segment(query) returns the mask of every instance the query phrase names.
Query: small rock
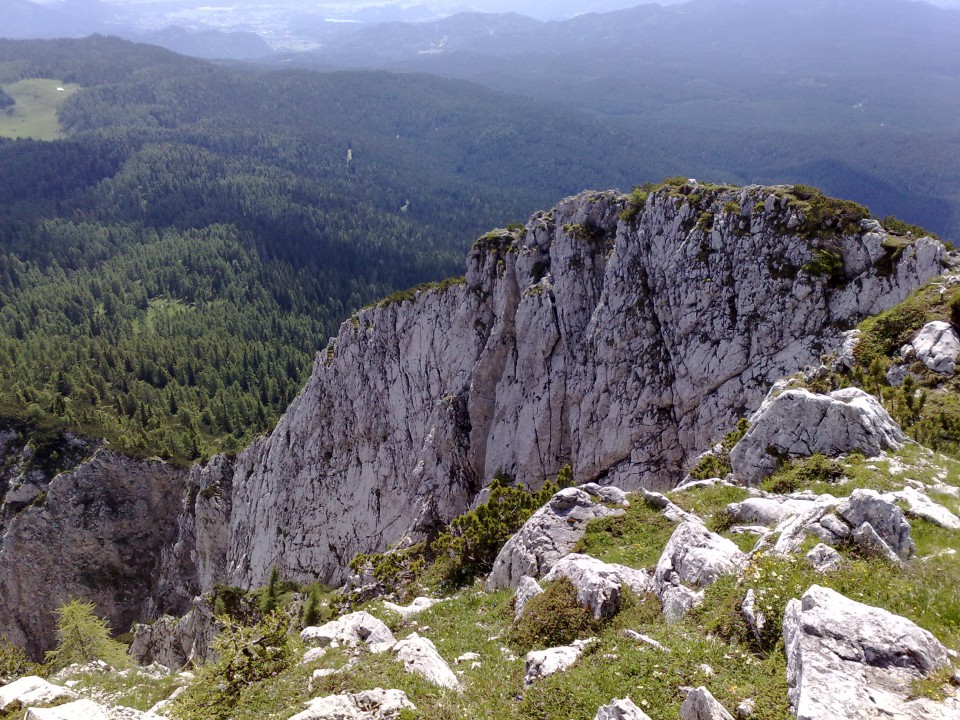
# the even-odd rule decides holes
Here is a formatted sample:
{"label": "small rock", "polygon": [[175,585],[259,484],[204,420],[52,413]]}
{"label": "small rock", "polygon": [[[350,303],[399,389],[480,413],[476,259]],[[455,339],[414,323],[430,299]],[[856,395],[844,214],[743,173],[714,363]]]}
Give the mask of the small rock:
{"label": "small rock", "polygon": [[469,652],[463,654],[457,658],[453,661],[458,665],[465,662],[475,661],[480,660],[481,656],[475,652]]}
{"label": "small rock", "polygon": [[428,609],[441,602],[441,599],[434,599],[423,597],[417,597],[407,606],[401,606],[384,600],[383,605],[385,609],[395,612],[405,619],[408,619]]}
{"label": "small rock", "polygon": [[309,649],[306,651],[300,661],[301,664],[307,664],[323,658],[326,654],[328,649],[327,647],[318,647]]}
{"label": "small rock", "polygon": [[600,708],[595,716],[594,720],[650,720],[650,718],[628,698],[623,699],[615,699],[611,703]]}
{"label": "small rock", "polygon": [[932,371],[946,375],[953,375],[955,371],[957,358],[960,353],[960,337],[949,322],[934,321],[926,324],[912,340],[911,344],[917,356]]}
{"label": "small rock", "polygon": [[629,639],[648,645],[664,652],[670,652],[667,648],[653,638],[649,636],[630,629],[625,629],[622,634]]}
{"label": "small rock", "polygon": [[755,710],[756,702],[751,698],[747,698],[740,702],[737,707],[736,714],[738,720],[746,720],[752,716]]}
{"label": "small rock", "polygon": [[383,622],[366,612],[361,611],[348,614],[318,627],[314,626],[305,628],[299,636],[307,644],[323,647],[345,645],[351,647],[366,643],[374,654],[388,650],[396,641],[390,630]]}
{"label": "small rock", "polygon": [[706,687],[701,686],[690,691],[682,704],[680,714],[681,720],[733,720],[732,716],[719,704]]}
{"label": "small rock", "polygon": [[756,600],[753,588],[747,590],[744,600],[741,605],[740,613],[749,631],[754,639],[758,644],[763,642],[762,632],[766,624],[766,618],[763,612],[757,612],[756,607]]}
{"label": "small rock", "polygon": [[392,649],[403,663],[406,671],[419,674],[435,685],[451,689],[460,689],[460,684],[455,675],[440,655],[432,641],[415,633],[396,643]]}
{"label": "small rock", "polygon": [[839,568],[843,565],[843,558],[837,551],[822,543],[817,545],[806,554],[805,561],[819,573],[825,573],[830,572]]}
{"label": "small rock", "polygon": [[416,710],[416,706],[410,702],[405,693],[400,690],[377,688],[373,690],[353,694],[335,695],[311,700],[308,704],[308,709],[291,717],[290,720],[395,720],[403,709]]}
{"label": "small rock", "polygon": [[525,672],[524,685],[529,686],[539,679],[568,669],[574,665],[587,647],[596,642],[595,637],[583,640],[578,640],[568,646],[561,646],[540,651],[532,651],[527,654],[525,660]]}

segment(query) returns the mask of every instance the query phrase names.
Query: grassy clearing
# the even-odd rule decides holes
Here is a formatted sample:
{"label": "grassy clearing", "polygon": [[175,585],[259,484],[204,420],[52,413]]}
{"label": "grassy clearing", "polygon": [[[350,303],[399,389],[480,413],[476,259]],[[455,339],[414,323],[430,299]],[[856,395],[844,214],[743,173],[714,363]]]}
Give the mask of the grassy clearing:
{"label": "grassy clearing", "polygon": [[[15,83],[3,86],[3,90],[17,101],[14,106],[0,111],[0,136],[11,138],[31,138],[39,140],[54,140],[62,137],[57,111],[68,98],[80,89],[80,86],[49,79],[26,79]],[[64,88],[61,93],[57,88]]]}
{"label": "grassy clearing", "polygon": [[72,689],[99,702],[108,702],[113,705],[119,705],[143,711],[147,710],[158,702],[167,698],[179,687],[186,684],[186,680],[176,674],[172,675],[156,676],[135,670],[114,673],[92,672],[68,674],[65,679],[78,682]]}

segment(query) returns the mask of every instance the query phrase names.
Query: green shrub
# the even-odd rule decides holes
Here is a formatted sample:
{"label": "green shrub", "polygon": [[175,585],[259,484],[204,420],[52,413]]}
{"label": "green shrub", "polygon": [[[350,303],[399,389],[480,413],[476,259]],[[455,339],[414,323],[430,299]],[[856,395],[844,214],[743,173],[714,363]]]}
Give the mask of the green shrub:
{"label": "green shrub", "polygon": [[8,682],[25,675],[34,674],[37,670],[37,665],[29,660],[24,649],[11,643],[4,635],[0,640],[0,682]]}
{"label": "green shrub", "polygon": [[233,716],[233,710],[241,693],[251,685],[281,673],[292,665],[295,656],[293,642],[288,633],[292,621],[285,611],[276,610],[254,626],[240,625],[225,615],[218,618],[224,626],[214,639],[214,650],[220,660],[200,667],[196,679],[174,703],[173,716],[181,720],[225,720]]}
{"label": "green shrub", "polygon": [[47,665],[54,671],[64,668],[74,663],[86,664],[96,660],[101,660],[116,668],[122,668],[130,663],[125,646],[112,638],[109,624],[94,613],[95,604],[72,599],[59,607],[55,612],[57,619],[57,647],[46,654]]}
{"label": "green shrub", "polygon": [[824,276],[836,281],[841,281],[845,278],[843,261],[841,255],[836,251],[826,248],[814,248],[812,259],[802,266],[803,271],[812,276]]}
{"label": "green shrub", "polygon": [[772,475],[764,480],[760,486],[762,490],[773,493],[782,494],[787,494],[808,488],[815,483],[835,483],[844,477],[844,467],[841,462],[826,457],[819,452],[807,458],[798,458],[786,463]]}
{"label": "green shrub", "polygon": [[440,590],[449,591],[470,583],[476,578],[489,572],[500,549],[534,512],[551,498],[560,488],[572,485],[572,470],[566,465],[558,474],[555,482],[547,482],[541,490],[532,492],[523,487],[510,485],[507,476],[496,476],[489,486],[490,495],[485,503],[455,519],[431,541],[404,549],[372,554],[359,554],[349,563],[354,572],[372,571],[375,578],[389,590],[404,595],[416,581],[421,580]]}
{"label": "green shrub", "polygon": [[578,602],[576,588],[569,579],[563,577],[548,584],[542,593],[529,600],[521,616],[509,632],[509,641],[524,651],[537,648],[555,647],[568,644],[577,639],[588,636],[599,629],[601,622],[595,619],[591,610]]}

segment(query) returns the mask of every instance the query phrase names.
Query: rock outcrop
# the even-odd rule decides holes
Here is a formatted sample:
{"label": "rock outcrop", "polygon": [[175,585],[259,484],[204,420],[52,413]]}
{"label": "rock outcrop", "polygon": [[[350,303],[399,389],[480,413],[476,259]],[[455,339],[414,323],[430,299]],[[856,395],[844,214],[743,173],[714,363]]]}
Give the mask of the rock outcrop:
{"label": "rock outcrop", "polygon": [[586,523],[593,519],[622,514],[623,510],[619,508],[610,508],[600,502],[600,497],[591,494],[584,488],[567,488],[560,491],[530,517],[517,533],[512,536],[498,554],[486,583],[487,589],[516,588],[523,576],[538,578],[548,573],[561,558],[572,551],[576,543],[584,533]]}
{"label": "rock outcrop", "polygon": [[653,589],[662,603],[665,616],[670,622],[678,619],[703,599],[701,588],[713,582],[721,575],[739,572],[746,564],[746,555],[731,541],[707,530],[700,522],[689,521],[678,526],[667,543],[658,562],[653,579]]}
{"label": "rock outcrop", "polygon": [[460,682],[440,654],[432,641],[413,632],[410,636],[394,644],[393,651],[404,665],[405,670],[422,676],[432,683],[441,687],[451,689],[460,689]]}
{"label": "rock outcrop", "polygon": [[180,613],[217,582],[248,588],[264,584],[274,566],[290,580],[342,582],[352,556],[413,538],[462,512],[494,474],[505,471],[534,488],[569,463],[576,479],[624,488],[669,487],[681,479],[692,458],[746,412],[758,407],[772,380],[796,371],[834,348],[838,330],[894,304],[941,270],[944,246],[925,237],[904,248],[892,262],[883,249],[885,236],[875,223],[828,240],[843,269],[827,278],[808,268],[825,241],[808,233],[782,189],[754,187],[737,190],[701,186],[692,182],[653,191],[642,206],[616,192],[584,193],[533,217],[523,230],[491,232],[479,240],[468,257],[466,278],[402,301],[382,303],[349,319],[318,357],[311,378],[272,431],[232,459],[216,458],[204,467],[182,472],[158,463],[133,462],[108,453],[53,481],[45,501],[4,522],[0,560],[0,632],[37,652],[51,646],[51,609],[69,594],[94,600],[116,628],[167,612]]}
{"label": "rock outcrop", "polygon": [[568,669],[574,666],[588,646],[597,641],[593,638],[575,641],[569,645],[554,647],[539,651],[530,651],[525,658],[525,670],[524,685],[528,686],[540,679]]}
{"label": "rock outcrop", "polygon": [[321,626],[309,626],[299,633],[301,640],[310,646],[324,648],[331,646],[336,647],[344,646],[355,647],[361,644],[367,645],[373,653],[384,652],[394,645],[396,640],[389,628],[379,619],[364,611],[360,611],[344,615]]}
{"label": "rock outcrop", "polygon": [[681,720],[733,720],[733,718],[720,704],[713,696],[706,687],[702,686],[689,691],[681,707]]}
{"label": "rock outcrop", "polygon": [[814,585],[803,596],[788,603],[783,622],[790,703],[798,720],[878,720],[892,717],[921,720],[943,720],[960,717],[960,700],[951,697],[940,703],[925,698],[909,699],[913,682],[949,666],[949,657],[945,647],[929,633],[908,620],[882,609],[858,603],[829,589]]}
{"label": "rock outcrop", "polygon": [[931,371],[946,375],[953,375],[955,371],[957,358],[960,353],[960,337],[950,323],[942,321],[933,321],[924,326],[910,343],[918,359],[922,361]]}
{"label": "rock outcrop", "polygon": [[411,703],[403,691],[393,689],[387,690],[377,689],[353,694],[333,695],[315,699],[309,702],[307,709],[293,716],[290,720],[397,720],[402,710],[416,710],[416,706]]}
{"label": "rock outcrop", "polygon": [[649,716],[636,706],[634,702],[629,698],[613,700],[610,704],[601,707],[593,720],[650,720]]}
{"label": "rock outcrop", "polygon": [[175,670],[192,663],[199,664],[215,659],[212,644],[218,628],[211,606],[204,598],[196,598],[192,604],[190,610],[182,617],[163,616],[150,624],[138,624],[130,650],[131,655],[139,665],[144,666],[156,663]]}
{"label": "rock outcrop", "polygon": [[53,610],[72,597],[94,602],[98,612],[115,628],[129,629],[134,621],[149,615],[162,553],[175,539],[185,472],[161,462],[135,461],[102,449],[72,472],[61,473],[50,481],[45,500],[22,511],[7,522],[0,538],[0,634],[37,656],[54,644]]}
{"label": "rock outcrop", "polygon": [[643,595],[651,590],[651,581],[646,571],[634,569],[617,564],[606,563],[589,556],[581,554],[571,554],[561,559],[544,578],[544,582],[554,582],[562,577],[568,579],[576,589],[578,602],[592,611],[596,619],[609,618],[619,612],[624,587],[628,587],[639,595]]}
{"label": "rock outcrop", "polygon": [[735,476],[743,483],[755,484],[775,471],[784,458],[808,457],[816,453],[836,455],[856,450],[872,457],[886,450],[901,448],[906,436],[875,397],[857,388],[845,388],[825,395],[812,393],[803,389],[788,390],[768,400],[752,418],[749,430],[730,452],[730,461]]}

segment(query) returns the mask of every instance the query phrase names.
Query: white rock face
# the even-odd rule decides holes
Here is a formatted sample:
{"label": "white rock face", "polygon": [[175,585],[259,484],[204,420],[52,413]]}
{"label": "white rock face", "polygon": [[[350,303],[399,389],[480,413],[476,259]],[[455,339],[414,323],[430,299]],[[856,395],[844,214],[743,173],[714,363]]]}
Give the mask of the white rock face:
{"label": "white rock face", "polygon": [[0,688],[0,710],[14,702],[18,702],[24,706],[40,703],[47,703],[62,698],[74,698],[78,695],[70,690],[61,686],[52,684],[37,676],[24,676]]}
{"label": "white rock face", "polygon": [[726,512],[734,523],[752,525],[775,526],[788,517],[797,515],[812,507],[813,498],[771,497],[754,497],[735,503],[727,505]]}
{"label": "white rock face", "polygon": [[706,687],[702,686],[689,691],[681,707],[680,720],[733,720],[733,718],[712,695]]}
{"label": "white rock face", "polygon": [[188,613],[179,619],[164,615],[151,624],[138,624],[136,630],[130,653],[141,667],[156,662],[169,668],[177,670],[191,663],[200,664],[214,659],[212,645],[217,629],[212,607],[202,598],[195,598]]}
{"label": "white rock face", "polygon": [[745,565],[747,557],[733,542],[709,531],[699,522],[690,521],[679,525],[667,543],[658,562],[653,579],[653,588],[664,606],[664,612],[668,620],[676,620],[703,598],[697,590],[715,581],[720,575],[739,572]]}
{"label": "white rock face", "polygon": [[[287,579],[336,583],[346,580],[348,562],[359,552],[377,551],[461,513],[499,470],[535,488],[569,462],[575,478],[633,490],[642,484],[666,489],[680,480],[692,458],[747,410],[757,407],[772,381],[814,362],[834,343],[833,329],[894,305],[941,270],[944,246],[926,238],[905,249],[890,273],[877,270],[885,237],[874,228],[841,240],[846,284],[794,271],[811,259],[811,241],[783,235],[791,211],[770,188],[747,188],[711,196],[696,207],[657,191],[633,219],[620,219],[626,201],[617,193],[591,193],[568,199],[531,219],[524,232],[487,235],[469,255],[465,283],[361,312],[320,352],[309,382],[268,437],[256,441],[233,460],[218,458],[189,472],[106,457],[54,483],[42,508],[30,508],[5,523],[0,551],[0,632],[38,653],[52,645],[52,609],[69,594],[94,600],[115,627],[128,627],[133,619],[185,612],[193,598],[219,582],[249,588],[265,584],[273,566]],[[697,220],[708,207],[717,219],[709,233],[697,228]],[[743,207],[749,226],[721,209],[730,201]],[[116,510],[106,500],[129,498]],[[135,546],[136,552],[119,558],[120,549]],[[86,524],[94,516],[97,538]],[[750,211],[762,199],[764,212]]]}
{"label": "white rock face", "polygon": [[856,388],[845,388],[826,395],[815,394],[803,389],[788,390],[774,398],[752,417],[749,430],[729,453],[734,474],[742,482],[754,485],[777,469],[778,457],[807,457],[817,453],[836,455],[856,450],[873,457],[885,450],[899,450],[907,437],[874,397]]}
{"label": "white rock face", "polygon": [[571,554],[562,558],[544,578],[544,582],[553,582],[562,577],[569,579],[576,589],[578,602],[591,610],[596,618],[613,617],[620,609],[623,586],[627,586],[639,594],[649,592],[652,588],[649,576],[645,571],[637,570],[616,564],[609,564],[583,554]]}
{"label": "white rock face", "polygon": [[568,669],[574,666],[587,647],[597,641],[593,638],[582,640],[578,640],[569,645],[550,648],[540,651],[530,651],[525,658],[525,671],[524,685],[529,686],[537,680]]}
{"label": "white rock face", "polygon": [[25,715],[24,720],[112,720],[107,708],[87,699],[82,699],[50,708],[28,708]]}
{"label": "white rock face", "polygon": [[650,720],[649,716],[636,706],[630,698],[616,699],[609,704],[601,707],[593,720]]}
{"label": "white rock face", "polygon": [[459,681],[446,662],[440,655],[434,643],[428,639],[414,633],[394,645],[393,650],[397,656],[404,664],[406,671],[420,674],[433,684],[450,689],[460,689]]}
{"label": "white rock face", "polygon": [[950,323],[941,321],[933,321],[925,325],[914,338],[911,344],[918,358],[931,370],[946,375],[953,375],[955,371],[957,358],[960,353],[960,337]]}
{"label": "white rock face", "polygon": [[803,596],[788,603],[783,623],[790,703],[798,720],[877,720],[894,717],[906,720],[946,720],[960,718],[960,703],[954,697],[940,704],[924,698],[908,701],[912,681],[928,675],[950,664],[947,650],[932,635],[908,620],[882,609],[858,603],[829,589],[814,585]]}
{"label": "white rock face", "polygon": [[376,689],[353,694],[336,695],[313,699],[308,704],[308,709],[293,716],[290,720],[395,720],[403,709],[416,710],[416,706],[411,703],[403,691],[394,689],[384,690],[376,687]]}
{"label": "white rock face", "polygon": [[589,493],[586,488],[567,488],[560,491],[546,504],[532,515],[516,534],[510,538],[499,553],[486,583],[487,589],[515,588],[523,576],[538,578],[549,572],[559,559],[571,551],[584,532],[586,523],[592,519],[622,514],[624,510],[617,508],[610,508],[598,502],[599,498]]}
{"label": "white rock face", "polygon": [[307,627],[300,634],[301,640],[310,645],[323,648],[330,646],[343,646],[354,647],[361,644],[368,645],[372,653],[386,652],[397,641],[389,628],[377,618],[364,611],[360,611],[345,615],[324,625]]}

